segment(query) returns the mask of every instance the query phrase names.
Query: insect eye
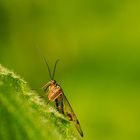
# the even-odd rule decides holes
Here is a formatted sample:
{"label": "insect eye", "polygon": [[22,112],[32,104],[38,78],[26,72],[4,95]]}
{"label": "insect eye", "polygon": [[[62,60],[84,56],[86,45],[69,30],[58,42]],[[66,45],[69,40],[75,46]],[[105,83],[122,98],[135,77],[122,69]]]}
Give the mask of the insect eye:
{"label": "insect eye", "polygon": [[57,82],[54,80],[52,80],[52,84],[55,84]]}

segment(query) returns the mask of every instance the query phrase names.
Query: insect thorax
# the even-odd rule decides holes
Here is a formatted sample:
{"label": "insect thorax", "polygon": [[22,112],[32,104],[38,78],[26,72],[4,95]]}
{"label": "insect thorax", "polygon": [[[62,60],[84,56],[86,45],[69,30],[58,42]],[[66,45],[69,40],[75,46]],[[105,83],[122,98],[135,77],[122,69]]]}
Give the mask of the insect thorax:
{"label": "insect thorax", "polygon": [[58,84],[54,83],[56,84],[51,84],[49,87],[48,95],[48,99],[51,101],[53,101],[59,97],[62,93],[62,89],[61,88]]}

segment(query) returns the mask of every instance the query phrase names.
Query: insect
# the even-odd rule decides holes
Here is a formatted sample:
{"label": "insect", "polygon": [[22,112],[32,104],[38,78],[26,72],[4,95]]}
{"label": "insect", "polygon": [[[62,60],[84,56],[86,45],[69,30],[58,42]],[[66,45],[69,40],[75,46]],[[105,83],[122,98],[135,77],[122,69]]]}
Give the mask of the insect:
{"label": "insect", "polygon": [[[57,111],[67,117],[69,120],[74,122],[74,124],[76,127],[80,135],[83,137],[83,132],[81,128],[80,124],[72,108],[63,91],[61,87],[57,83],[54,79],[55,72],[56,68],[56,66],[59,60],[56,61],[54,66],[53,75],[51,75],[51,72],[48,64],[45,58],[46,57],[43,57],[45,62],[48,69],[49,75],[51,80],[46,84],[42,87],[44,91],[48,97],[48,104],[51,100],[51,102],[55,102]],[[48,89],[48,93],[47,91]]]}

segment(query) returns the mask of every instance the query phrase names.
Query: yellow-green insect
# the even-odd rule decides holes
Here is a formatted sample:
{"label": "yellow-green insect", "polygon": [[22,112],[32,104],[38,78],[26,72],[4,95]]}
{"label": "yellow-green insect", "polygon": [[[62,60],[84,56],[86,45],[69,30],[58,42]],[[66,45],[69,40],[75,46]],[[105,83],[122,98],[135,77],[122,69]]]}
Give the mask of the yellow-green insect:
{"label": "yellow-green insect", "polygon": [[[57,83],[54,79],[55,69],[56,71],[56,66],[59,60],[56,61],[54,66],[53,75],[51,75],[51,72],[48,64],[45,58],[44,56],[44,59],[49,72],[50,79],[51,79],[48,83],[43,86],[43,89],[48,97],[49,102],[52,101],[50,102],[55,102],[56,106],[56,107],[58,111],[59,112],[65,116],[68,117],[69,120],[74,122],[74,124],[76,127],[80,135],[83,137],[83,132],[81,128],[80,124],[72,108],[63,91],[61,87]],[[47,91],[48,89],[48,93]]]}

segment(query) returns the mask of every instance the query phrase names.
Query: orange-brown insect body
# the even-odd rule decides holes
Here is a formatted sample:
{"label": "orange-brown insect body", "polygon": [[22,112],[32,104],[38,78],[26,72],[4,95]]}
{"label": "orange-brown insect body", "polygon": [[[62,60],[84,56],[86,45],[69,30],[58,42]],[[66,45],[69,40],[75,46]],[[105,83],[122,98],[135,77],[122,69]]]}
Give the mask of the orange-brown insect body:
{"label": "orange-brown insect body", "polygon": [[49,81],[45,86],[44,84],[43,88],[45,92],[46,93],[47,90],[49,91],[47,93],[48,94],[44,94],[48,96],[48,100],[56,103],[56,107],[59,112],[60,113],[66,116],[71,121],[73,121],[78,131],[83,138],[83,133],[79,122],[72,108],[63,91],[61,87],[57,84],[55,80],[54,79],[53,81],[56,67],[56,65],[59,60],[58,59],[55,63],[53,74],[52,76],[50,70],[50,69],[48,64],[45,58],[46,57],[43,57],[45,61],[46,65],[48,69],[51,81]]}
{"label": "orange-brown insect body", "polygon": [[47,94],[49,101],[53,101],[51,102],[55,101],[57,110],[64,115],[70,120],[68,121],[73,121],[78,131],[83,138],[83,133],[79,122],[71,106],[63,92],[62,88],[57,84],[55,80],[52,80],[49,82],[44,86],[43,87],[43,88],[46,93],[47,88],[48,90]]}
{"label": "orange-brown insect body", "polygon": [[48,88],[48,98],[50,101],[54,101],[62,94],[62,90],[59,85],[58,86],[54,80],[53,80],[49,82],[51,83],[50,84]]}

